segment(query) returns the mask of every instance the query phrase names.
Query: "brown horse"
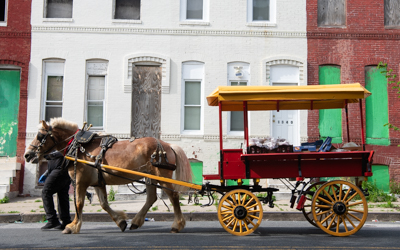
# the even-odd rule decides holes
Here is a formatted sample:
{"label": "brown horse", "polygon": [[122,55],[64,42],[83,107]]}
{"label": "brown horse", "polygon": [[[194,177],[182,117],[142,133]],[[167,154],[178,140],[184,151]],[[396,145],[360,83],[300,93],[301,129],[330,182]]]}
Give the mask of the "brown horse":
{"label": "brown horse", "polygon": [[[166,153],[169,163],[176,165],[175,176],[176,180],[191,182],[192,178],[192,173],[190,164],[184,152],[179,146],[171,144],[149,137],[132,140],[116,141],[106,152],[103,158],[103,164],[146,173],[167,178],[173,178],[173,171],[168,169],[155,167],[151,164],[151,156],[157,149],[160,143]],[[99,185],[98,170],[85,164],[77,163],[75,172],[74,167],[74,162],[71,161],[68,166],[69,174],[72,180],[76,179],[76,209],[75,218],[72,223],[68,224],[63,232],[64,234],[79,233],[82,223],[82,214],[86,191],[89,186],[93,186],[98,196],[102,208],[107,212],[122,231],[127,228],[126,215],[123,211],[115,211],[111,209],[107,201],[107,194],[105,185]],[[48,125],[44,120],[39,125],[39,129],[38,133],[25,153],[25,157],[26,161],[36,163],[53,150],[64,150],[70,140],[79,129],[76,123],[70,122],[60,118],[53,118]],[[185,224],[185,220],[181,211],[178,191],[184,191],[184,187],[160,181],[151,180],[152,184],[159,184],[168,196],[174,208],[174,223],[173,221],[171,232],[178,232],[184,228]],[[156,190],[156,186],[146,183],[147,196],[145,204],[132,220],[130,229],[137,229],[143,225],[148,210],[157,199]],[[119,185],[133,182],[114,175],[117,175],[136,180],[142,179],[142,177],[111,170],[106,171],[110,173],[103,173],[104,180],[107,185]],[[78,159],[82,159],[88,161],[94,161],[91,156],[97,156],[102,148],[99,147],[101,138],[94,138],[88,143],[84,144],[85,150],[79,150]]]}

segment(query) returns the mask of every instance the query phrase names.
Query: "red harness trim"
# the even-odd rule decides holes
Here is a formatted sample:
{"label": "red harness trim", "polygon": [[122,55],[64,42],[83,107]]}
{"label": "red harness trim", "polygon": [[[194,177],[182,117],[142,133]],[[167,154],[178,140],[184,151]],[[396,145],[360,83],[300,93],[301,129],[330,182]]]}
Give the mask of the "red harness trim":
{"label": "red harness trim", "polygon": [[[64,157],[66,155],[67,151],[68,148],[70,144],[71,144],[74,139],[74,137],[72,137],[70,141],[68,143],[64,151]],[[75,135],[79,130],[79,129],[74,133]]]}

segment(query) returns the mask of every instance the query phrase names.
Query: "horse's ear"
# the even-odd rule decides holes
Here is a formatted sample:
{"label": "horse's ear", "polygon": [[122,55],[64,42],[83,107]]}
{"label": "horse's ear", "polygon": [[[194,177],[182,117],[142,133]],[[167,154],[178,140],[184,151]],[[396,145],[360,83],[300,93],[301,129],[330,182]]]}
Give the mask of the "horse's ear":
{"label": "horse's ear", "polygon": [[48,130],[48,126],[46,122],[43,120],[40,122],[42,123],[42,127],[46,130]]}

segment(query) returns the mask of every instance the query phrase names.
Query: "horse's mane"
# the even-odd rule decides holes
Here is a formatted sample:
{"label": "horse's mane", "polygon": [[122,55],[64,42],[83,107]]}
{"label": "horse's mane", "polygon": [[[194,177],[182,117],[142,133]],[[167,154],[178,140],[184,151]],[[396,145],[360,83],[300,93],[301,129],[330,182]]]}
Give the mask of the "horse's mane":
{"label": "horse's mane", "polygon": [[60,117],[56,118],[51,118],[49,123],[53,128],[57,128],[70,130],[74,130],[74,131],[78,129],[78,125],[76,123],[69,121],[66,120]]}

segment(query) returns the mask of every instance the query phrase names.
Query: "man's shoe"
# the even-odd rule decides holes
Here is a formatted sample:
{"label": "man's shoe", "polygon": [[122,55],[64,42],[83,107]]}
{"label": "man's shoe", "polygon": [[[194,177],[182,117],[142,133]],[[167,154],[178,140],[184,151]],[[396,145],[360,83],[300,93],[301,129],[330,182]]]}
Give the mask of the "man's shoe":
{"label": "man's shoe", "polygon": [[49,230],[53,228],[55,228],[59,226],[60,226],[62,225],[58,222],[51,222],[49,221],[46,225],[41,228],[41,230]]}
{"label": "man's shoe", "polygon": [[67,224],[63,224],[65,223],[61,224],[55,227],[54,229],[59,230],[64,230]]}

